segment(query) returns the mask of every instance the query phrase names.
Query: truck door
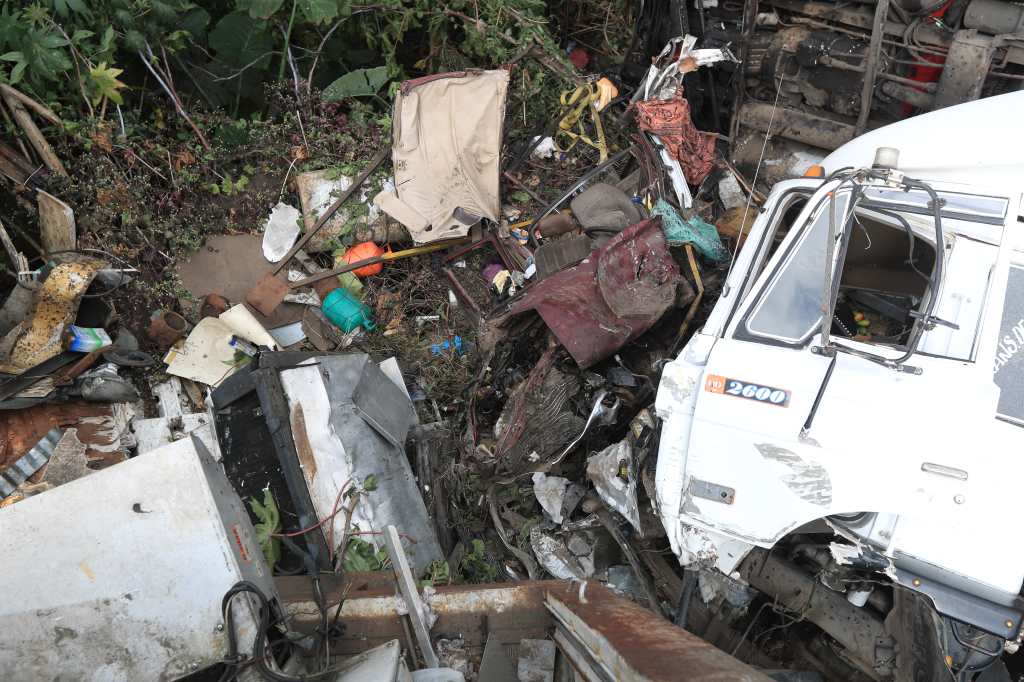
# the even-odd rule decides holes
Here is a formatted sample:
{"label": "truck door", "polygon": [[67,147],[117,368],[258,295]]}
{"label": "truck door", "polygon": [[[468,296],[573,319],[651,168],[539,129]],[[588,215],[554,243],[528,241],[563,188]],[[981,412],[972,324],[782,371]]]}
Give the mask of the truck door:
{"label": "truck door", "polygon": [[800,438],[801,429],[829,367],[830,359],[813,352],[822,318],[826,260],[833,251],[833,267],[839,251],[827,242],[831,223],[838,234],[850,211],[851,187],[828,181],[815,192],[733,315],[722,338],[717,339],[709,355],[696,403],[686,462],[686,480],[681,511],[687,522],[722,531],[753,544],[770,545],[776,538],[762,535],[758,527],[775,528],[785,519],[801,517],[786,505],[814,507],[828,502],[827,472],[807,463],[814,459],[801,453],[816,446],[813,442]]}

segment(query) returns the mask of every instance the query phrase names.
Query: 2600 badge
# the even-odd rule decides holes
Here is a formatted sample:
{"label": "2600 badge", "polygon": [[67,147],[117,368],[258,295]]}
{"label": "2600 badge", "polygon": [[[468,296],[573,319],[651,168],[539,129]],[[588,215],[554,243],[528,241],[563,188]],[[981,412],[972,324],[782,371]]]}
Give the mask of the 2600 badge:
{"label": "2600 badge", "polygon": [[709,392],[744,398],[782,407],[788,406],[790,395],[789,391],[768,386],[747,382],[718,375],[708,375],[705,384],[705,390]]}

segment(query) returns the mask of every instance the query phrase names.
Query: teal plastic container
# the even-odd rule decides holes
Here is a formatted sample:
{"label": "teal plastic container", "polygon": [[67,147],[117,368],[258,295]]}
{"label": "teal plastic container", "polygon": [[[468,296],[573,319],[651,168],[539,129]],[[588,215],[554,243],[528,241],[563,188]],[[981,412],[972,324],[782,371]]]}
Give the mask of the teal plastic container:
{"label": "teal plastic container", "polygon": [[344,288],[337,288],[328,293],[322,304],[322,311],[329,320],[344,332],[348,333],[361,325],[368,331],[374,329],[374,325],[369,308],[362,303]]}

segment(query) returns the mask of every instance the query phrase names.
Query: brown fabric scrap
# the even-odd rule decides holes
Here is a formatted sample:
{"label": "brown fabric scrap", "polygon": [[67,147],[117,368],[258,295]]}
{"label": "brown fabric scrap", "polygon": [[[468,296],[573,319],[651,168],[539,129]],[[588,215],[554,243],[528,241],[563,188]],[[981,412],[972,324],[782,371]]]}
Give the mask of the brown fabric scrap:
{"label": "brown fabric scrap", "polygon": [[644,131],[657,136],[665,146],[667,151],[672,157],[680,162],[686,181],[692,185],[699,185],[711,170],[714,159],[714,150],[716,135],[699,131],[693,124],[688,101],[678,92],[676,98],[669,100],[646,100],[636,104],[638,125]]}

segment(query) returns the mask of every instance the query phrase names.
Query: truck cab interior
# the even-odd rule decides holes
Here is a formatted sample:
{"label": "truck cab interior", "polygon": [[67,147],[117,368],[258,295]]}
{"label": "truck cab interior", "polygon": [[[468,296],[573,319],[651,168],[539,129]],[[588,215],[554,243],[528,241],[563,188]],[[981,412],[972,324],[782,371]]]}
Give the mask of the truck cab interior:
{"label": "truck cab interior", "polygon": [[854,339],[863,342],[905,347],[913,327],[911,312],[919,308],[927,292],[935,258],[934,246],[905,227],[899,215],[858,209],[853,214],[839,282],[839,289],[830,332],[837,337]]}

